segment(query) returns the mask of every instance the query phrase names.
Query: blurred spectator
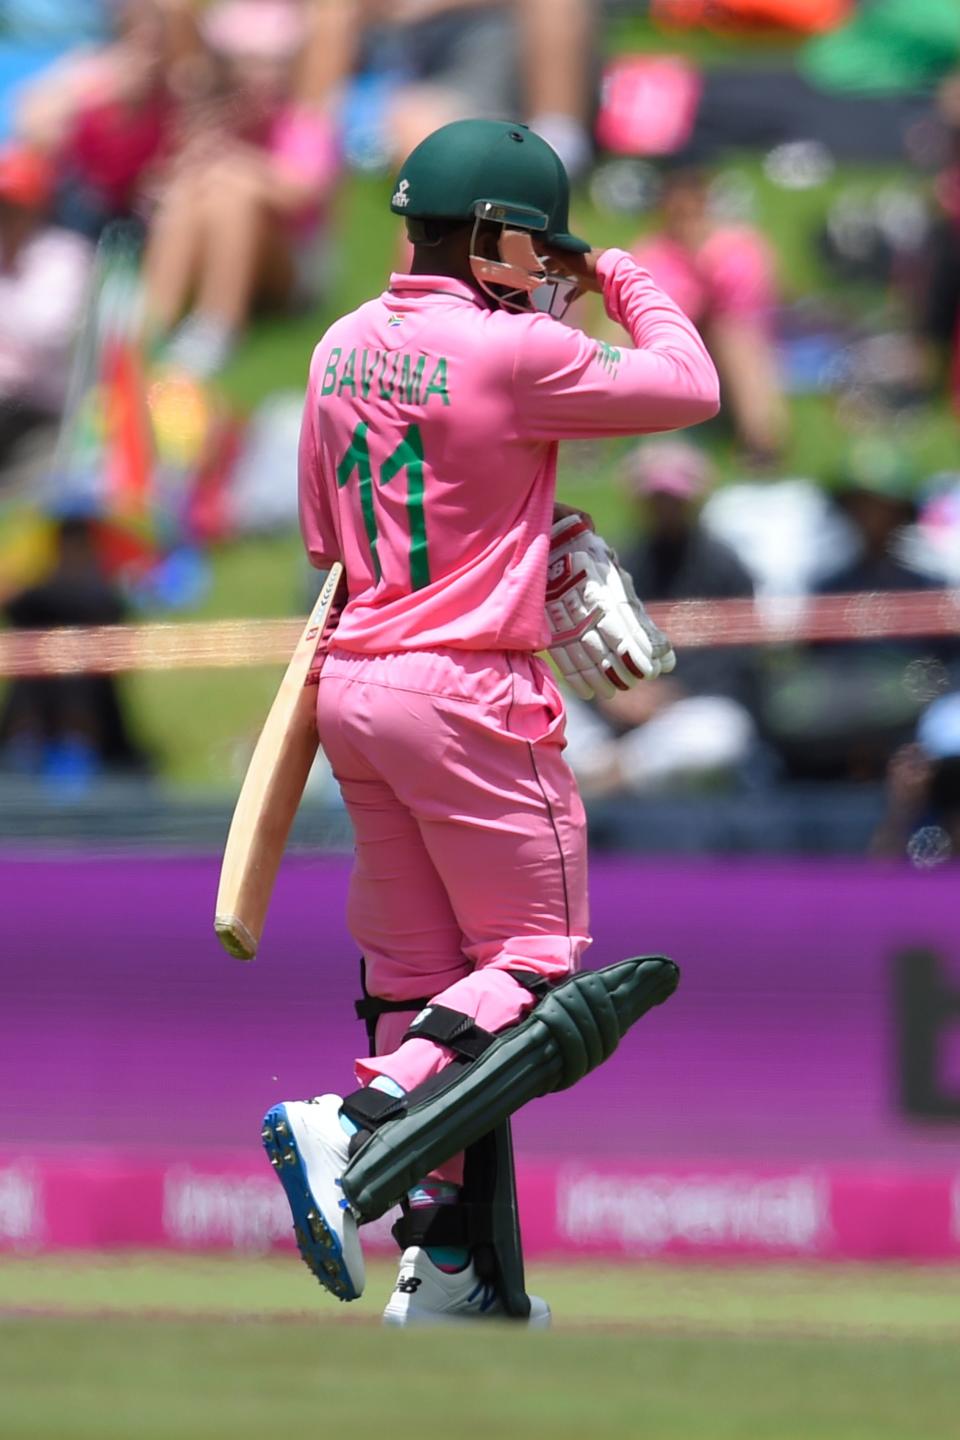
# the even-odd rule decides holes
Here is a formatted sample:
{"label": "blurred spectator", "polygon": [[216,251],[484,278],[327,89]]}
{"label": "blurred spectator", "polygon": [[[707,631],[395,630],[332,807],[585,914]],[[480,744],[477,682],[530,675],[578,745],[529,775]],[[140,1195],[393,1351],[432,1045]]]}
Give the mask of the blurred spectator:
{"label": "blurred spectator", "polygon": [[960,10],[954,0],[924,0],[919,6],[915,0],[860,0],[843,26],[809,42],[803,50],[799,70],[824,91],[868,95],[931,92],[942,77],[960,60]]}
{"label": "blurred spectator", "polygon": [[[778,665],[765,695],[764,721],[792,777],[862,782],[880,780],[893,753],[910,736],[921,708],[944,681],[950,650],[948,643],[896,637],[814,645]],[[928,588],[936,582],[909,564],[900,552],[905,529],[916,517],[915,482],[902,458],[889,448],[871,444],[853,453],[848,474],[835,493],[836,503],[851,523],[856,551],[817,585],[819,593],[887,593]],[[891,621],[897,611],[891,602]]]}
{"label": "blurred spectator", "polygon": [[823,487],[812,479],[794,478],[779,480],[734,481],[712,492],[704,507],[701,520],[712,534],[732,547],[753,578],[757,594],[765,598],[803,595],[810,592],[821,578],[848,561],[854,549],[850,525]]}
{"label": "blurred spectator", "polygon": [[16,135],[19,104],[22,91],[72,49],[85,44],[102,42],[109,37],[111,18],[108,0],[3,0],[0,10],[0,142],[6,142]]}
{"label": "blurred spectator", "polygon": [[668,171],[664,178],[660,204],[661,229],[634,246],[634,254],[701,330],[720,374],[725,410],[748,457],[762,464],[776,458],[786,439],[787,417],[773,346],[772,317],[776,294],[772,252],[761,234],[749,226],[720,224],[711,216],[708,177],[700,168],[687,165]]}
{"label": "blurred spectator", "polygon": [[348,111],[348,148],[361,151],[366,144],[375,154],[385,145],[388,160],[396,163],[433,130],[453,120],[475,116],[506,119],[524,118],[557,150],[571,175],[580,175],[591,158],[590,125],[596,81],[597,0],[354,0],[355,31],[364,34],[357,61],[359,77]]}
{"label": "blurred spectator", "polygon": [[[623,788],[640,791],[679,781],[694,782],[732,773],[748,759],[754,744],[752,667],[748,652],[727,646],[680,653],[676,673],[596,704],[594,713],[573,706],[570,729],[572,764],[587,794],[613,793]],[[696,447],[683,440],[660,440],[642,443],[627,457],[623,476],[634,503],[642,534],[620,557],[644,602],[753,597],[753,581],[731,548],[710,535],[699,521],[699,508],[712,480],[709,461]]]}
{"label": "blurred spectator", "polygon": [[22,147],[11,146],[0,152],[0,471],[6,466],[23,437],[57,417],[64,400],[68,379],[71,346],[79,324],[89,280],[92,255],[88,244],[77,236],[44,224],[52,187],[51,165],[42,157]]}
{"label": "blurred spectator", "polygon": [[196,48],[196,28],[190,14],[190,0],[121,0],[115,11],[116,39],[98,49],[78,51],[41,75],[25,93],[20,107],[19,130],[31,143],[56,158],[58,177],[56,216],[61,223],[95,239],[111,221],[130,218],[141,211],[146,185],[165,158],[171,144],[176,110],[174,95],[182,77],[179,67],[187,65]]}
{"label": "blurred spectator", "polygon": [[852,523],[858,548],[854,558],[823,578],[818,588],[821,593],[840,593],[862,591],[890,591],[929,588],[933,583],[930,577],[914,569],[896,554],[896,545],[905,527],[915,521],[917,513],[915,481],[895,455],[870,453],[836,490],[836,500]]}
{"label": "blurred spectator", "polygon": [[72,46],[101,41],[108,38],[114,5],[110,0],[3,0],[0,12],[3,35],[16,44],[29,46],[44,43]]}
{"label": "blurred spectator", "polygon": [[[52,678],[16,680],[10,685],[0,717],[0,763],[16,772],[41,774],[56,787],[82,788],[102,769],[143,772],[149,767],[146,754],[129,732],[114,679],[104,675],[86,674]],[[4,615],[10,625],[25,630],[62,626],[119,624],[125,617],[125,606],[117,590],[104,575],[97,550],[95,525],[82,518],[70,518],[59,523],[57,560],[50,576],[5,602]]]}
{"label": "blurred spectator", "polygon": [[887,811],[873,838],[872,852],[884,856],[908,858],[921,869],[948,860],[960,860],[960,694],[954,693],[935,700],[919,720],[915,741],[899,750],[891,760],[887,774]]}
{"label": "blurred spectator", "polygon": [[773,27],[803,33],[817,33],[835,28],[848,18],[855,0],[652,0],[652,14],[657,21],[669,27],[705,27],[724,32],[742,33],[756,31],[766,35]]}
{"label": "blurred spectator", "polygon": [[322,0],[300,6],[290,0],[224,0],[203,14],[203,32],[219,66],[219,86],[213,101],[197,114],[163,193],[150,235],[146,265],[146,301],[149,322],[156,337],[168,336],[191,303],[193,307],[168,344],[167,359],[202,379],[223,366],[255,303],[279,308],[306,297],[324,208],[337,174],[338,160],[326,96],[316,85],[326,71],[324,24],[311,25],[311,16],[329,11]]}
{"label": "blurred spectator", "polygon": [[706,70],[691,144],[701,153],[714,155],[745,146],[775,147],[797,141],[816,142],[836,157],[868,161],[901,159],[924,140],[933,112],[931,97],[939,81],[960,63],[960,9],[955,0],[860,0],[845,24],[804,44],[794,65],[722,65]]}
{"label": "blurred spectator", "polygon": [[938,107],[946,129],[949,156],[948,163],[937,178],[935,193],[937,208],[918,267],[918,328],[922,339],[932,350],[933,368],[947,369],[954,407],[960,410],[960,76],[954,76],[942,86],[938,98]]}

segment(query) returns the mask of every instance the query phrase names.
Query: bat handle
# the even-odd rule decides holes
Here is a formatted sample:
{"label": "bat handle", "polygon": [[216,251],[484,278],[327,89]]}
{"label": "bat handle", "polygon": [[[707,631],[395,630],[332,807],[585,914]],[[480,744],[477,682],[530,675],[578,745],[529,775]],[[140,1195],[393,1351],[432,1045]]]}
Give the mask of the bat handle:
{"label": "bat handle", "polygon": [[216,915],[215,920],[215,931],[223,947],[231,956],[244,961],[250,961],[255,958],[257,951],[257,941],[244,924],[235,916]]}

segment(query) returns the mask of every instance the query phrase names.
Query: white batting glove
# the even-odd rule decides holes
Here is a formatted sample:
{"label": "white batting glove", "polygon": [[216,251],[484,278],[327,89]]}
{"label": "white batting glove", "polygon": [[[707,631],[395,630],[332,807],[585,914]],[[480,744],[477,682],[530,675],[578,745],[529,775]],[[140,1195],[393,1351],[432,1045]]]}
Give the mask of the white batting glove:
{"label": "white batting glove", "polygon": [[676,659],[669,640],[650,619],[635,592],[631,578],[619,565],[615,552],[576,514],[557,520],[552,529],[546,596],[546,611],[551,633],[549,649],[565,680],[583,699],[606,698],[630,689],[641,679],[653,679],[674,669]]}

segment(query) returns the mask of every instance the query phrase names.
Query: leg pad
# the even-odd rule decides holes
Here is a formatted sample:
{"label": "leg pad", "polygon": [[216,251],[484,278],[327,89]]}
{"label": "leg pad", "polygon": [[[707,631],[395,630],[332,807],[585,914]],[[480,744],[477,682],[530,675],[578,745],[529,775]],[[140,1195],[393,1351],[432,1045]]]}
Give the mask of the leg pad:
{"label": "leg pad", "polygon": [[475,1060],[454,1062],[441,1075],[408,1093],[399,1112],[385,1118],[355,1151],[342,1178],[343,1192],[360,1223],[379,1218],[426,1174],[487,1135],[529,1100],[573,1085],[610,1056],[631,1026],[649,1009],[665,1001],[678,985],[679,971],[672,962],[659,956],[627,960],[602,970],[582,972],[551,990],[521,1023],[502,1032]]}

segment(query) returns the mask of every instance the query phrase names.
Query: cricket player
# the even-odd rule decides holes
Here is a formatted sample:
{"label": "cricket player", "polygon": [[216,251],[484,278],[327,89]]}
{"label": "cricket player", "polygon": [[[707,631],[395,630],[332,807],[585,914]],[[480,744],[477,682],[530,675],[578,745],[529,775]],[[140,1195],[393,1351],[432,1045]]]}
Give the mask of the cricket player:
{"label": "cricket player", "polygon": [[[355,827],[356,857],[348,903],[349,926],[364,958],[366,1003],[359,1008],[375,1029],[375,1057],[357,1060],[358,1091],[274,1106],[264,1122],[263,1140],[289,1198],[301,1254],[320,1281],[343,1300],[357,1298],[365,1281],[356,1221],[374,1213],[351,1184],[352,1170],[366,1155],[413,1176],[395,1232],[403,1250],[397,1287],[383,1317],[393,1325],[514,1314],[537,1326],[550,1318],[543,1300],[508,1295],[509,1241],[484,1227],[504,1196],[515,1204],[508,1129],[499,1150],[499,1201],[484,1183],[490,1170],[458,1155],[460,1135],[494,1129],[557,1060],[536,1047],[553,988],[561,983],[579,1048],[594,1023],[581,1004],[579,963],[589,942],[584,814],[564,752],[564,704],[552,671],[538,653],[549,649],[579,694],[612,693],[673,667],[669,642],[650,623],[611,553],[583,517],[554,504],[558,440],[649,433],[703,422],[718,410],[717,373],[692,323],[624,251],[595,251],[568,230],[569,186],[562,164],[547,144],[520,124],[464,119],[435,131],[410,154],[398,177],[390,208],[405,219],[413,249],[412,273],[392,275],[387,291],[331,325],[314,352],[302,430],[299,477],[302,533],[313,565],[344,563],[349,594],[321,665],[317,692],[317,729]],[[548,313],[585,290],[597,292],[634,347],[602,345]],[[517,1067],[508,1083],[499,1078],[508,1053]],[[412,1141],[404,1126],[427,1117]],[[493,1247],[494,1266],[477,1259]]]}

